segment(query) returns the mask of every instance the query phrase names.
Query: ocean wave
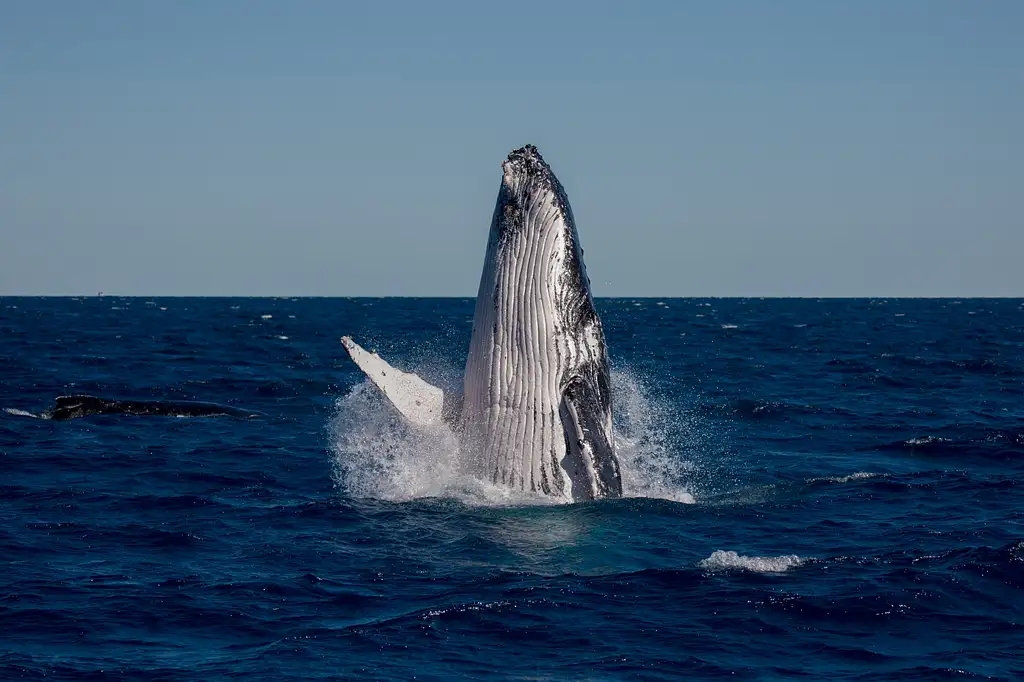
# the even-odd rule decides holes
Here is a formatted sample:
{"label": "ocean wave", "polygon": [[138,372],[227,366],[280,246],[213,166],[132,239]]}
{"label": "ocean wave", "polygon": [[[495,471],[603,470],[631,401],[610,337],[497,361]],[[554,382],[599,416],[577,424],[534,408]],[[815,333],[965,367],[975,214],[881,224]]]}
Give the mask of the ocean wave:
{"label": "ocean wave", "polygon": [[940,457],[956,457],[971,461],[986,460],[1003,463],[1009,461],[1024,462],[1024,432],[1011,430],[967,429],[954,426],[936,429],[946,435],[928,434],[892,441],[875,446],[875,450],[884,451],[908,452],[913,454]]}
{"label": "ocean wave", "polygon": [[739,398],[726,403],[704,404],[704,409],[713,414],[749,420],[774,420],[790,422],[806,416],[829,415],[851,415],[849,411],[833,406],[819,406],[782,400],[743,398]]}
{"label": "ocean wave", "polygon": [[829,483],[844,484],[850,482],[886,476],[884,474],[862,471],[846,475],[838,476],[810,478],[807,483]]}
{"label": "ocean wave", "polygon": [[934,445],[939,445],[952,442],[951,439],[933,436],[925,436],[921,437],[915,437],[902,442],[903,445],[919,448]]}
{"label": "ocean wave", "polygon": [[1019,366],[988,358],[953,359],[947,358],[930,358],[897,354],[884,354],[883,358],[893,365],[906,367],[915,370],[927,370],[931,373],[955,376],[963,373],[998,377],[1019,377],[1024,373]]}
{"label": "ocean wave", "polygon": [[809,560],[795,555],[771,556],[743,556],[734,551],[717,550],[708,557],[699,562],[698,566],[712,571],[743,570],[758,573],[782,573],[805,564]]}

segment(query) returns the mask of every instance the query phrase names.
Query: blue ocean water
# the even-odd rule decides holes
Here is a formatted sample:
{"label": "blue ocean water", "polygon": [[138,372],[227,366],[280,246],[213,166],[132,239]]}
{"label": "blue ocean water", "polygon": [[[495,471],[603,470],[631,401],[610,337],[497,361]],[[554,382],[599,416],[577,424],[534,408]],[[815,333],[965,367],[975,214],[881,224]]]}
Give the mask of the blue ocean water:
{"label": "blue ocean water", "polygon": [[[337,338],[347,333],[396,364],[446,386],[458,386],[471,329],[472,301],[449,299],[0,298],[0,486],[0,679],[70,680],[510,679],[514,680],[829,679],[1024,678],[1024,302],[1017,300],[879,300],[599,299],[612,359],[618,445],[628,498],[560,506],[517,497],[459,473],[455,449],[441,435],[410,433],[348,359]],[[32,418],[64,393],[214,401],[261,411],[258,419],[101,416],[63,422]]]}

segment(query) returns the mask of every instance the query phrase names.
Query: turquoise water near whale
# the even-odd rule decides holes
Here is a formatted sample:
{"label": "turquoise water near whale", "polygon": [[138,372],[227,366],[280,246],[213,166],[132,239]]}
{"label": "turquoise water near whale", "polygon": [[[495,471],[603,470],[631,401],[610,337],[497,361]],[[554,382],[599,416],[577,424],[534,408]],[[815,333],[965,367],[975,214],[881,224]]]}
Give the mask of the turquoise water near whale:
{"label": "turquoise water near whale", "polygon": [[[0,679],[103,680],[519,679],[523,680],[824,679],[1021,679],[1024,675],[1024,303],[1020,300],[900,300],[599,299],[613,366],[617,440],[628,498],[564,506],[513,494],[459,474],[456,449],[443,434],[410,433],[349,360],[337,339],[347,333],[398,365],[448,387],[459,385],[474,308],[470,299],[6,298],[0,298],[0,506]],[[218,402],[260,411],[257,419],[102,416],[63,422],[33,418],[66,393]]]}

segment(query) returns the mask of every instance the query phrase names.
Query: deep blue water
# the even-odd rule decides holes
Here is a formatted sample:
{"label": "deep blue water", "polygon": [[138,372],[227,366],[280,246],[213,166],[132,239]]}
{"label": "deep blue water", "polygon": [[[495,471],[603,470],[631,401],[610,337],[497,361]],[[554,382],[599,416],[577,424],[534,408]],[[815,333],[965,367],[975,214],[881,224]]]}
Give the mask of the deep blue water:
{"label": "deep blue water", "polygon": [[612,358],[627,499],[558,506],[515,498],[459,475],[446,443],[407,432],[349,360],[337,339],[346,332],[400,366],[448,386],[458,384],[470,333],[472,301],[409,299],[105,299],[0,298],[0,407],[40,413],[61,393],[216,401],[261,411],[259,419],[96,416],[64,423],[0,412],[0,678],[61,680],[560,679],[1021,679],[1024,675],[1024,303],[1018,300],[599,300]]}

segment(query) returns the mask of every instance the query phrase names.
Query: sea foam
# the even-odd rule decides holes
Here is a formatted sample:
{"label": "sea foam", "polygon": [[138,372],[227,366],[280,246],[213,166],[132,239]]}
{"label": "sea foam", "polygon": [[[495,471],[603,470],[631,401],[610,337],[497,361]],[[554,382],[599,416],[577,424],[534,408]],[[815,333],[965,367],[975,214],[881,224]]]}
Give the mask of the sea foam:
{"label": "sea foam", "polygon": [[697,564],[701,567],[712,571],[741,570],[759,573],[782,573],[806,563],[807,559],[794,555],[788,555],[771,557],[743,556],[734,551],[717,550]]}

